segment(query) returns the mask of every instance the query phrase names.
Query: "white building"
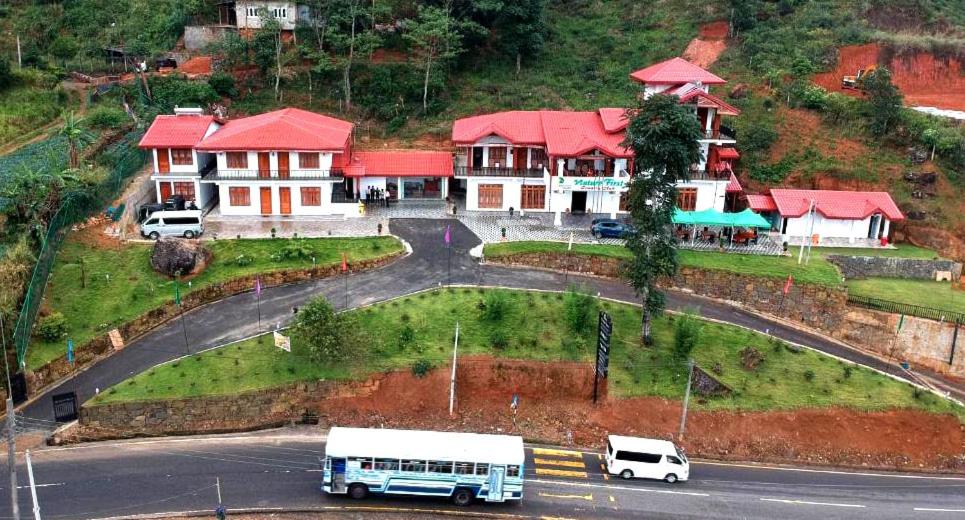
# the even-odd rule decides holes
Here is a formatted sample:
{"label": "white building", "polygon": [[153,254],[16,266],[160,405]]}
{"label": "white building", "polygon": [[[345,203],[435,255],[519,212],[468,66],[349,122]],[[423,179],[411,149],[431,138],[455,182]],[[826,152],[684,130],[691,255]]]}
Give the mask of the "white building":
{"label": "white building", "polygon": [[187,109],[175,108],[175,115],[159,115],[140,141],[139,146],[150,150],[152,155],[153,173],[151,177],[154,181],[157,200],[163,202],[175,194],[184,196],[185,200],[194,202],[200,209],[211,203],[214,196],[214,188],[201,183],[202,174],[214,166],[214,155],[193,149],[196,144],[216,131],[220,126],[213,116],[203,115],[200,109]]}

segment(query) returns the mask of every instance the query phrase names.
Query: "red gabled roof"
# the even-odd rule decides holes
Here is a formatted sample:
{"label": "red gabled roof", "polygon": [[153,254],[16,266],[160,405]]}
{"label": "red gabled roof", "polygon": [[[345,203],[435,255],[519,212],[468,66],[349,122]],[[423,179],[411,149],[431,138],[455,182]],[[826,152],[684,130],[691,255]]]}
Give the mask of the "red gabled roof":
{"label": "red gabled roof", "polygon": [[399,150],[397,151],[382,151],[354,152],[350,164],[346,169],[346,175],[352,177],[374,176],[379,177],[417,176],[440,177],[453,177],[453,153],[441,151],[429,151]]}
{"label": "red gabled roof", "polygon": [[214,122],[214,117],[209,115],[158,115],[153,122],[139,143],[139,148],[191,148],[198,144],[204,136],[212,122]]}
{"label": "red gabled roof", "polygon": [[196,149],[216,151],[239,150],[320,151],[342,151],[348,143],[352,132],[353,124],[345,121],[308,111],[295,108],[286,108],[270,112],[229,121],[223,127],[197,145]]}
{"label": "red gabled roof", "polygon": [[734,148],[730,147],[722,147],[717,149],[718,151],[718,158],[722,159],[733,160],[739,159],[740,155],[738,151]]}
{"label": "red gabled roof", "polygon": [[765,195],[747,194],[748,207],[756,212],[762,212],[777,211],[778,209],[773,198],[769,195]]}
{"label": "red gabled roof", "polygon": [[595,112],[577,112],[545,111],[541,113],[546,142],[547,154],[554,156],[575,156],[582,155],[596,149],[612,157],[631,157],[633,153],[621,145],[624,139],[623,133],[610,133],[605,130],[601,117]]}
{"label": "red gabled roof", "polygon": [[727,83],[723,79],[679,57],[675,57],[636,71],[630,74],[631,78],[644,84],[676,84],[699,82],[710,85]]}
{"label": "red gabled roof", "polygon": [[892,221],[904,220],[904,216],[887,192],[832,191],[824,190],[772,189],[770,193],[780,214],[785,217],[798,217],[806,214],[813,199],[816,211],[828,219],[863,219],[879,211]]}
{"label": "red gabled roof", "polygon": [[711,106],[717,109],[718,113],[722,115],[729,115],[736,116],[740,114],[740,110],[727,103],[718,97],[698,89],[694,89],[679,98],[681,103],[685,103],[696,98],[698,106]]}
{"label": "red gabled roof", "polygon": [[725,192],[731,193],[736,192],[742,192],[743,188],[736,177],[734,173],[731,173],[729,181],[726,187]]}
{"label": "red gabled roof", "polygon": [[485,137],[492,135],[496,135],[514,144],[521,145],[540,145],[545,144],[541,119],[539,111],[507,111],[458,119],[454,122],[452,136],[453,142],[459,144],[473,144]]}
{"label": "red gabled roof", "polygon": [[629,122],[626,109],[620,108],[600,108],[598,111],[605,131],[609,133],[623,132],[626,128]]}

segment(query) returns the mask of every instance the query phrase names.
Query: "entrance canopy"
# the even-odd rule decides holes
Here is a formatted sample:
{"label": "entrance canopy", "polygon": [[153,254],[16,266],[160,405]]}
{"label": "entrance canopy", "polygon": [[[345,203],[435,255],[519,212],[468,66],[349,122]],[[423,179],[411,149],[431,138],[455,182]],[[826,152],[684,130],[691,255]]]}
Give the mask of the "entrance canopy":
{"label": "entrance canopy", "polygon": [[701,211],[682,211],[676,208],[673,217],[673,222],[677,224],[705,226],[742,227],[770,229],[771,225],[768,221],[759,215],[748,209],[738,213],[723,213],[713,209],[709,209]]}

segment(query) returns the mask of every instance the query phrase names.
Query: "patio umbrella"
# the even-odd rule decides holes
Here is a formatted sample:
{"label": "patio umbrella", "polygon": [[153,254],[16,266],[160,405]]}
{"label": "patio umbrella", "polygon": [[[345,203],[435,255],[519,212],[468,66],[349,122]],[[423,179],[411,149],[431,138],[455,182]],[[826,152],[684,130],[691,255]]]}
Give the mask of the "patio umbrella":
{"label": "patio umbrella", "polygon": [[748,208],[741,212],[732,214],[733,226],[757,228],[770,229],[771,227],[770,223],[760,215]]}

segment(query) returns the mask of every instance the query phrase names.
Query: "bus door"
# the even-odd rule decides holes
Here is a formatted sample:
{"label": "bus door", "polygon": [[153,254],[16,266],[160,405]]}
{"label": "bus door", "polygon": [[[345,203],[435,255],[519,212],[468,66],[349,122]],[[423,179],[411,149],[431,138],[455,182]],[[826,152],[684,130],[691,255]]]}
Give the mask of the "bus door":
{"label": "bus door", "polygon": [[346,458],[331,458],[331,470],[332,480],[331,485],[332,493],[342,493],[346,492],[346,485],[345,481],[346,477]]}
{"label": "bus door", "polygon": [[492,465],[490,469],[489,482],[489,489],[486,498],[486,502],[504,502],[503,487],[506,469],[506,466],[500,465]]}

